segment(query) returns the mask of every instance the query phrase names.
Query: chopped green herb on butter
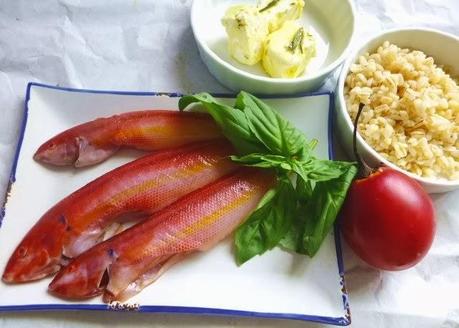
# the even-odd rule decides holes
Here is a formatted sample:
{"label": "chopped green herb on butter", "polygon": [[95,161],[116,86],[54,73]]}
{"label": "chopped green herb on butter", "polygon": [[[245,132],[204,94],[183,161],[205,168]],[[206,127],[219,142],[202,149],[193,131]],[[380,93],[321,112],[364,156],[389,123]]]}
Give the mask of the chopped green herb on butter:
{"label": "chopped green herb on butter", "polygon": [[264,51],[262,59],[262,63],[265,70],[271,77],[290,78],[294,78],[303,73],[307,65],[316,54],[316,42],[312,35],[297,23],[292,21],[288,21],[278,30],[270,34],[264,44]]}
{"label": "chopped green herb on butter", "polygon": [[260,12],[268,21],[269,27],[269,31],[273,32],[277,30],[287,21],[299,19],[301,17],[305,3],[304,0],[259,0],[257,6]]}
{"label": "chopped green herb on butter", "polygon": [[264,17],[260,15],[256,7],[248,5],[237,5],[229,8],[222,19],[222,23],[225,28],[228,35],[228,48],[230,55],[238,61],[244,64],[251,65],[258,63],[261,59],[263,51],[263,43],[269,33],[268,28],[268,22]]}

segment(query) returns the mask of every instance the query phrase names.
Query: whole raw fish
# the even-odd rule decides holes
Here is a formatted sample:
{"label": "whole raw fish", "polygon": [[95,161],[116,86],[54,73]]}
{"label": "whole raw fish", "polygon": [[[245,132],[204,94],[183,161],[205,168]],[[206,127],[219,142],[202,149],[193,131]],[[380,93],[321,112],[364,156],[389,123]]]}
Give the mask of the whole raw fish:
{"label": "whole raw fish", "polygon": [[176,147],[196,142],[210,140],[223,137],[220,130],[211,117],[203,113],[170,111],[164,110],[148,110],[144,111],[130,112],[105,118],[100,118],[71,128],[55,136],[40,146],[34,156],[35,160],[49,164],[60,166],[74,165],[76,167],[82,167],[96,164],[108,158],[122,147],[129,147],[137,149],[150,151]]}
{"label": "whole raw fish", "polygon": [[69,265],[61,269],[49,286],[51,292],[60,297],[70,299],[80,299],[89,298],[104,293],[104,301],[109,302],[114,300],[123,301],[135,295],[158,278],[165,270],[191,252],[207,250],[229,235],[256,207],[261,198],[274,183],[274,177],[270,171],[247,168],[247,167],[191,193],[142,222],[104,242],[95,246],[71,261]]}
{"label": "whole raw fish", "polygon": [[57,271],[65,259],[76,256],[100,241],[109,225],[122,219],[137,217],[145,217],[170,204],[186,194],[205,185],[234,170],[239,167],[228,158],[234,151],[227,141],[214,141],[151,154],[109,172],[88,184],[65,198],[45,213],[27,234],[15,250],[6,266],[3,276],[4,282],[15,283],[40,279]]}

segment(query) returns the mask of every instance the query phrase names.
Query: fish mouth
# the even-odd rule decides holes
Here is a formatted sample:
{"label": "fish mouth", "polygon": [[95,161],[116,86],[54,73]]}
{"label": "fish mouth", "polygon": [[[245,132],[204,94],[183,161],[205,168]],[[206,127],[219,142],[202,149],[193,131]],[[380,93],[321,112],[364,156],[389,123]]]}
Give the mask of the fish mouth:
{"label": "fish mouth", "polygon": [[7,268],[2,276],[2,280],[4,283],[11,284],[26,283],[31,282],[42,279],[59,271],[62,265],[58,264],[51,264],[44,267],[40,270],[33,270],[33,274],[24,273],[20,271],[13,267],[11,268]]}
{"label": "fish mouth", "polygon": [[2,278],[3,282],[10,284],[22,283],[39,280],[45,277],[53,274],[60,270],[61,266],[65,263],[62,255],[55,256],[51,256],[49,249],[42,248],[37,251],[29,251],[36,249],[36,245],[23,246],[25,245],[19,245],[6,265]]}
{"label": "fish mouth", "polygon": [[[62,278],[57,278],[52,281],[48,287],[48,292],[53,295],[60,298],[71,300],[83,300],[95,297],[96,296],[102,295],[104,290],[104,286],[103,286],[86,291],[82,292],[84,288],[79,290],[79,292],[71,291],[74,286],[72,286],[66,281],[68,277],[63,276]],[[80,285],[76,288],[81,287]]]}
{"label": "fish mouth", "polygon": [[73,165],[76,167],[83,167],[93,165],[102,162],[119,150],[119,146],[109,144],[99,145],[93,145],[90,141],[83,137],[73,137],[63,142],[58,142],[51,140],[39,147],[33,157],[38,162],[58,166],[66,166]]}
{"label": "fish mouth", "polygon": [[55,165],[60,166],[65,166],[73,164],[78,159],[79,153],[77,145],[74,139],[67,142],[58,144],[54,142],[50,141],[40,146],[33,156],[34,160],[43,163]]}
{"label": "fish mouth", "polygon": [[[97,257],[91,257],[92,262],[88,265],[79,265],[79,258],[74,259],[55,276],[48,287],[48,292],[51,294],[60,298],[71,300],[79,300],[91,298],[102,294],[109,280],[109,269],[112,259],[106,252],[105,255]],[[82,256],[85,257],[84,253]]]}

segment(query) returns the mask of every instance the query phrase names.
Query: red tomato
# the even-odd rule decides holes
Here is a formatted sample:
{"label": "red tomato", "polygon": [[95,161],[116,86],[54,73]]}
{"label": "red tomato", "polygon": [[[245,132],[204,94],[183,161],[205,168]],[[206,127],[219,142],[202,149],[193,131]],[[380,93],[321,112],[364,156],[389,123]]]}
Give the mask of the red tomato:
{"label": "red tomato", "polygon": [[436,226],[434,209],[431,199],[418,182],[401,173],[390,168],[385,167],[379,169],[368,177],[355,181],[349,190],[341,215],[342,232],[347,242],[359,257],[374,267],[386,270],[403,270],[416,264],[426,255],[433,241]]}

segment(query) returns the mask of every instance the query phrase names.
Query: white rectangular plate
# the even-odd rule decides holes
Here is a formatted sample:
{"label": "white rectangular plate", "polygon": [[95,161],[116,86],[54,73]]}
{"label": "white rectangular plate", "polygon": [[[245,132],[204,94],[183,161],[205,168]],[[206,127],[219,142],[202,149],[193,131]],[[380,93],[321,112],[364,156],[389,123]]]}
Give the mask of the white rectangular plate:
{"label": "white rectangular plate", "polygon": [[[173,267],[156,282],[131,299],[128,303],[140,305],[137,311],[251,316],[308,320],[346,326],[350,322],[349,309],[344,285],[340,245],[337,234],[331,233],[326,239],[317,255],[312,259],[276,249],[252,260],[239,268],[233,259],[231,237],[209,251],[193,255]],[[11,176],[11,189],[3,212],[4,216],[0,232],[0,268],[2,272],[10,255],[21,239],[44,212],[62,198],[104,173],[139,156],[137,152],[123,151],[101,164],[85,169],[54,169],[38,164],[31,157],[39,145],[59,132],[78,124],[102,116],[142,109],[177,109],[178,94],[136,93],[67,89],[32,83],[28,85],[23,130]],[[325,158],[332,156],[331,135],[331,122],[332,94],[301,95],[293,98],[275,98],[265,99],[267,103],[278,109],[310,138],[316,138],[319,142],[315,152],[318,157]],[[0,310],[92,309],[97,310],[111,309],[98,298],[79,303],[65,301],[46,293],[50,278],[36,282],[17,285],[0,284]],[[219,95],[220,101],[233,102],[233,96]]]}

